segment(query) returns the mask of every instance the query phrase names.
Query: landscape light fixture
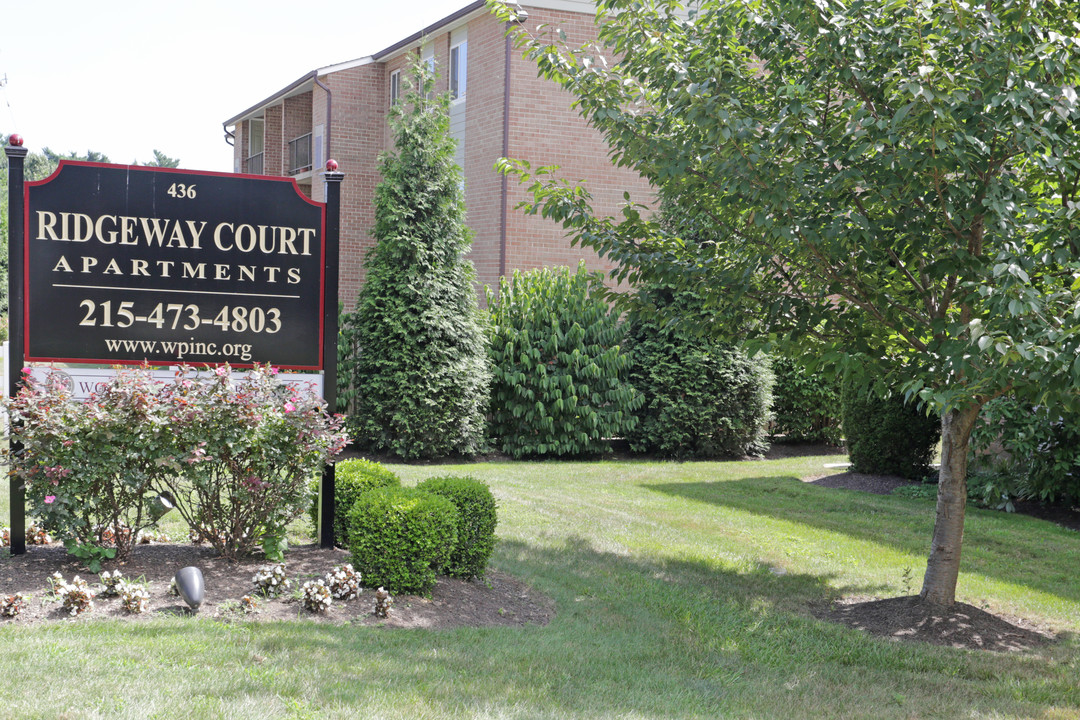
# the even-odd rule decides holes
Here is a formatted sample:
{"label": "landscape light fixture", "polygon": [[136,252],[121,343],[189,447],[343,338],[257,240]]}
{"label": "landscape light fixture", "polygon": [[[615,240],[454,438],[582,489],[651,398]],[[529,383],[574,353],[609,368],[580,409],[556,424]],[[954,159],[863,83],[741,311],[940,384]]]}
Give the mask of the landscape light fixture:
{"label": "landscape light fixture", "polygon": [[190,566],[178,571],[174,578],[177,590],[180,596],[193,612],[197,612],[205,597],[205,586],[203,576],[198,567]]}

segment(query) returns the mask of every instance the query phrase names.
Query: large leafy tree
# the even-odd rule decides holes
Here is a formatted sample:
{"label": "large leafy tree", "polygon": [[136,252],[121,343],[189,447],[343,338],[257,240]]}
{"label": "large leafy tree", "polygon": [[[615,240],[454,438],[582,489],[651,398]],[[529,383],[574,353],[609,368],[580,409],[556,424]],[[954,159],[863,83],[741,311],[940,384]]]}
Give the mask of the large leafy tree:
{"label": "large leafy tree", "polygon": [[519,162],[504,166],[534,184],[533,211],[565,222],[579,241],[619,261],[624,278],[659,277],[703,292],[715,318],[735,321],[750,308],[763,319],[755,331],[767,342],[823,346],[826,367],[871,374],[882,388],[897,382],[941,413],[943,444],[935,527],[921,596],[930,603],[950,606],[955,600],[965,512],[967,441],[986,401],[1007,391],[1047,404],[1077,403],[1080,232],[1075,221],[1080,162],[1076,84],[1080,83],[1080,36],[1075,5],[1053,0],[950,0],[699,0],[689,12],[674,0],[599,0],[600,41],[593,47],[569,48],[554,35],[516,37],[543,74],[571,91],[582,113],[607,136],[615,162],[641,171],[679,211],[720,230],[706,241],[679,237],[631,206],[618,219],[593,216],[585,189],[564,184]]}
{"label": "large leafy tree", "polygon": [[454,162],[455,142],[449,133],[448,96],[432,96],[433,81],[422,63],[414,67],[422,93],[409,92],[404,102],[390,111],[396,149],[380,157],[381,181],[375,190],[375,247],[365,261],[366,276],[354,312],[347,319],[357,355],[350,363],[356,395],[351,424],[358,444],[372,451],[387,452],[409,459],[475,453],[482,446],[489,374],[484,330],[480,323],[472,263],[466,259],[472,236],[464,222],[465,210],[460,170]]}

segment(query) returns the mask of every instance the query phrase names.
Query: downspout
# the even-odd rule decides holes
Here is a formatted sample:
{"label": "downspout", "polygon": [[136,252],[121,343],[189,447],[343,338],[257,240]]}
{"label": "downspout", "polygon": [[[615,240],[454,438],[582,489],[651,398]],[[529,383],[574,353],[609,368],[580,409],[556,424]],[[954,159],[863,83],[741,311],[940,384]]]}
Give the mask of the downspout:
{"label": "downspout", "polygon": [[331,151],[331,129],[332,107],[332,93],[330,89],[318,79],[318,71],[313,71],[312,76],[315,84],[324,90],[327,96],[326,105],[326,123],[325,132],[326,154],[324,161],[327,161],[332,158]]}
{"label": "downspout", "polygon": [[[509,154],[509,124],[511,67],[511,38],[509,34],[511,22],[506,22],[506,28],[507,32],[505,41],[504,77],[503,120],[502,157],[506,158]],[[501,209],[499,251],[499,277],[505,276],[507,271],[507,246],[508,212],[507,206],[508,198],[508,178],[504,172],[501,179]]]}

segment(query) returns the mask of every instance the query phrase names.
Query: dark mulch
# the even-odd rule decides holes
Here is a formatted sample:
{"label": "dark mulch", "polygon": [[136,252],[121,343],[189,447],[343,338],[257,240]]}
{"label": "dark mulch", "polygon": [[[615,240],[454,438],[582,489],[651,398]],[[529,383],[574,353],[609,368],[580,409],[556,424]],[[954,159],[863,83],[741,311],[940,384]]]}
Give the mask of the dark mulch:
{"label": "dark mulch", "polygon": [[899,641],[921,642],[958,648],[1010,652],[1027,651],[1052,642],[1053,636],[1039,631],[1021,619],[1000,617],[964,603],[958,603],[946,608],[923,602],[917,595],[867,601],[855,598],[843,600],[815,611],[817,617],[861,630],[873,635]]}
{"label": "dark mulch", "polygon": [[[870,634],[899,641],[923,642],[966,649],[1011,652],[1029,650],[1054,641],[1053,633],[1019,618],[998,616],[964,603],[945,608],[924,602],[917,595],[884,599],[846,598],[825,607],[813,608],[814,616],[862,630]],[[891,494],[896,488],[918,483],[897,476],[844,472],[803,478],[804,482],[820,487],[845,489],[878,494]],[[1016,511],[1052,521],[1075,530],[1080,530],[1080,512],[1073,508],[1048,508],[1035,503],[1018,503]]]}
{"label": "dark mulch", "polygon": [[[77,574],[93,585],[99,578],[72,559],[61,545],[31,546],[24,555],[10,556],[7,550],[0,550],[0,589],[5,595],[21,591],[32,596],[27,608],[16,618],[2,618],[0,625],[63,621],[86,622],[103,618],[129,621],[190,612],[180,599],[167,593],[172,578],[179,569],[193,565],[203,572],[207,598],[197,614],[202,617],[253,621],[309,619],[322,622],[430,628],[546,625],[554,615],[554,601],[507,574],[490,570],[484,579],[468,581],[440,577],[430,597],[396,596],[389,619],[374,618],[374,593],[366,588],[357,600],[335,601],[326,613],[313,613],[303,609],[293,592],[276,599],[260,599],[258,612],[246,615],[237,608],[240,597],[257,594],[252,578],[260,566],[267,564],[266,558],[249,558],[231,562],[216,555],[209,547],[177,544],[138,545],[126,562],[108,564],[105,569],[120,570],[127,579],[144,581],[150,596],[150,611],[140,615],[125,614],[118,598],[97,597],[93,610],[73,619],[63,611],[60,603],[50,597],[48,577],[57,571],[69,582]],[[336,565],[348,562],[348,552],[338,549],[325,549],[312,545],[291,548],[285,555],[286,570],[294,592],[306,581],[321,578]]]}

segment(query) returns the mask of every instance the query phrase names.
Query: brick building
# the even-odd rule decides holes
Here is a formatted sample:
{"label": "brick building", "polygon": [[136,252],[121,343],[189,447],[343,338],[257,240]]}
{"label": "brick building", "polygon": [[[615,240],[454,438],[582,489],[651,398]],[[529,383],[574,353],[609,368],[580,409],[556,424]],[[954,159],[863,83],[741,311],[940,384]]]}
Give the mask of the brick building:
{"label": "brick building", "polygon": [[[374,224],[373,194],[378,178],[377,155],[394,145],[386,113],[400,90],[405,69],[416,54],[437,68],[436,91],[451,91],[451,131],[458,141],[457,159],[464,172],[468,224],[474,234],[471,257],[480,283],[495,286],[500,275],[519,269],[558,265],[576,266],[582,258],[592,270],[611,268],[591,251],[572,247],[560,225],[514,210],[527,193],[513,181],[506,181],[492,166],[502,156],[528,160],[533,166],[560,165],[563,178],[587,181],[598,212],[615,213],[628,190],[635,201],[648,202],[653,197],[647,182],[631,171],[612,166],[604,140],[570,107],[571,96],[552,82],[538,78],[535,65],[509,44],[504,25],[486,11],[484,0],[476,0],[438,22],[372,55],[312,71],[224,123],[234,145],[235,172],[294,177],[304,191],[321,202],[324,190],[319,173],[331,156],[346,175],[342,188],[340,288],[342,299],[350,306],[361,283],[363,255],[374,242],[369,233]],[[596,37],[594,3],[588,0],[525,0],[521,24],[532,30],[542,23],[563,29],[570,43],[578,45]]]}

